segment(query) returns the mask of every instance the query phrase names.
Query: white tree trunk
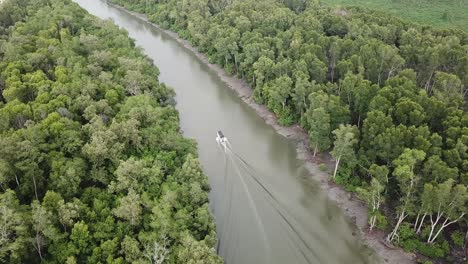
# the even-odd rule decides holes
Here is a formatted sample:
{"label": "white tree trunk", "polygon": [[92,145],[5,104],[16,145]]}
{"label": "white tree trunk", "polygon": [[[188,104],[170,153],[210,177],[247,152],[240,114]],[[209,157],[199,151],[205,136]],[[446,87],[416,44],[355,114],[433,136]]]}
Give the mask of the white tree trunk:
{"label": "white tree trunk", "polygon": [[420,216],[420,212],[419,214],[418,212],[417,217],[414,224],[413,230],[416,231],[417,229],[418,223]]}
{"label": "white tree trunk", "polygon": [[374,216],[376,215],[372,216],[369,222],[369,230],[371,233],[374,227],[375,227],[376,221],[376,216]]}
{"label": "white tree trunk", "polygon": [[35,195],[37,200],[39,201],[38,196],[37,189],[36,180],[34,174],[32,176],[33,180]]}
{"label": "white tree trunk", "polygon": [[36,248],[40,257],[41,260],[43,260],[42,251],[41,253],[42,241],[41,243],[42,238],[40,234],[37,231],[36,233],[35,239],[36,244]]}
{"label": "white tree trunk", "polygon": [[[439,221],[442,217],[443,216],[443,212],[438,211],[440,212],[437,213],[437,217],[436,217],[435,221],[433,221],[432,216],[432,215],[430,216],[431,226],[431,230],[428,238],[427,243],[430,243],[430,241],[437,225]],[[440,209],[440,206],[439,207]]]}
{"label": "white tree trunk", "polygon": [[236,70],[236,75],[238,75],[238,70],[239,72],[238,68],[238,64],[237,57],[238,56],[234,55],[235,64]]}
{"label": "white tree trunk", "polygon": [[433,243],[438,236],[439,236],[443,229],[444,229],[448,226],[460,220],[465,214],[466,213],[462,213],[459,218],[456,219],[450,222],[448,222],[449,219],[447,218],[437,232],[432,238],[433,239],[428,239],[428,243]]}
{"label": "white tree trunk", "polygon": [[431,92],[429,88],[431,80],[432,80],[432,78],[434,71],[432,71],[430,75],[428,80],[427,80],[425,85],[425,89],[428,93],[429,95],[430,93]]}
{"label": "white tree trunk", "polygon": [[421,231],[422,226],[424,222],[424,220],[427,215],[427,213],[424,213],[424,214],[419,224],[419,226],[416,231],[416,234],[419,234]]}
{"label": "white tree trunk", "polygon": [[382,72],[383,66],[384,58],[382,56],[381,61],[381,63],[379,68],[378,79],[378,84],[380,87],[381,79]]}
{"label": "white tree trunk", "polygon": [[334,172],[333,176],[333,180],[336,176],[336,175],[340,161],[341,156],[340,155],[336,161]]}
{"label": "white tree trunk", "polygon": [[407,216],[405,213],[404,209],[403,211],[399,216],[398,220],[394,228],[391,233],[387,236],[386,240],[389,242],[392,242],[396,235],[399,228],[399,227],[403,221]]}

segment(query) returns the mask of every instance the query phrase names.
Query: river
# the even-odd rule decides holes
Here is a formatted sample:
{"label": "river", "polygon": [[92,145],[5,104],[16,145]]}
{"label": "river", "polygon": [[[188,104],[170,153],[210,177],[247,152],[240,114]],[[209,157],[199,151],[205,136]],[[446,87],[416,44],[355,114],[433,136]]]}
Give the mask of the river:
{"label": "river", "polygon": [[[269,126],[251,109],[207,66],[203,63],[189,50],[185,48],[170,36],[139,17],[119,9],[99,0],[74,0],[93,15],[105,19],[110,18],[119,26],[127,30],[136,43],[153,61],[160,71],[160,81],[166,83],[176,91],[177,108],[180,114],[180,122],[184,135],[197,140],[200,160],[211,184],[210,207],[216,220],[219,242],[218,251],[228,264],[297,263],[376,263],[378,259],[373,251],[364,246],[360,238],[356,236],[356,228],[344,215],[340,208],[333,202],[328,199],[327,195],[309,175],[302,162],[298,161],[294,142],[279,135]],[[233,154],[219,146],[215,140],[216,130],[222,130],[230,142],[233,152],[241,157],[249,166],[245,165]],[[265,187],[258,184],[253,177],[260,181]]]}

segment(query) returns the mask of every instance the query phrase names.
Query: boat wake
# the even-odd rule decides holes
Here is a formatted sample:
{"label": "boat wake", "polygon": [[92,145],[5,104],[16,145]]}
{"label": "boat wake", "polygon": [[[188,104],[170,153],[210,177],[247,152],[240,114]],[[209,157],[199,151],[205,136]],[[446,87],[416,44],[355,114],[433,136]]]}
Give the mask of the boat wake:
{"label": "boat wake", "polygon": [[[216,140],[221,150],[224,154],[225,170],[224,183],[225,181],[225,199],[226,217],[221,229],[220,236],[220,240],[218,244],[218,252],[225,251],[223,255],[230,256],[229,251],[238,250],[239,239],[238,234],[233,234],[228,230],[234,223],[232,222],[237,216],[232,205],[235,199],[239,199],[239,195],[243,195],[249,204],[255,220],[255,224],[260,232],[261,238],[265,245],[265,258],[270,258],[272,249],[262,216],[259,212],[260,209],[264,212],[265,208],[258,208],[252,193],[249,189],[256,188],[260,190],[261,198],[270,208],[273,213],[278,215],[273,219],[281,219],[280,225],[286,234],[283,238],[288,240],[291,249],[296,257],[295,263],[315,263],[319,258],[312,247],[307,243],[303,233],[294,226],[300,226],[294,217],[274,194],[272,188],[262,181],[262,176],[255,167],[250,164],[243,158],[239,154],[235,153],[230,143],[221,131],[217,131]],[[229,177],[228,172],[230,166],[232,166],[237,178]],[[238,263],[235,261],[231,262],[227,256],[226,263]],[[272,263],[270,259],[265,259],[265,263]],[[238,185],[234,184],[237,182],[241,183]],[[233,253],[234,257],[238,254]]]}

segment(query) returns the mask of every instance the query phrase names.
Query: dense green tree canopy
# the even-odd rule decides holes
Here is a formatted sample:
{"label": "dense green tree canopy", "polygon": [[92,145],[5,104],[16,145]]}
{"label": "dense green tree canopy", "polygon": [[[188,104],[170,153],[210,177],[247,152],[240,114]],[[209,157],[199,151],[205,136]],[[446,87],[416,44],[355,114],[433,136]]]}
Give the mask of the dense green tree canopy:
{"label": "dense green tree canopy", "polygon": [[216,241],[215,226],[207,205],[209,186],[197,160],[194,142],[182,137],[179,129],[178,114],[173,105],[173,91],[158,82],[158,71],[128,37],[126,33],[111,23],[94,18],[69,0],[6,0],[0,8],[0,263],[163,263],[187,263],[188,258],[196,264],[205,258],[210,263],[221,263],[213,248]]}
{"label": "dense green tree canopy", "polygon": [[[226,71],[246,80],[254,90],[253,99],[265,105],[278,116],[279,122],[284,125],[299,123],[309,134],[311,148],[316,151],[330,150],[337,163],[335,180],[353,191],[359,187],[359,193],[370,206],[370,226],[384,227],[389,221],[394,227],[388,238],[410,250],[417,249],[430,256],[442,255],[430,252],[448,251],[440,234],[457,229],[466,234],[466,207],[467,199],[462,187],[468,185],[468,116],[465,111],[468,82],[468,35],[461,31],[436,29],[419,25],[377,12],[362,9],[325,6],[314,0],[304,0],[180,1],[111,0],[132,10],[146,13],[151,21],[177,32],[209,57],[210,61],[221,65]],[[464,206],[451,209],[451,215],[444,213],[437,222],[438,210],[426,209],[428,203],[423,201],[424,190],[429,191],[429,184],[434,188],[451,180],[451,187],[459,193],[456,203]],[[11,111],[26,116],[30,114],[19,101]],[[414,232],[398,242],[401,226],[405,230],[412,225]],[[389,208],[387,222],[379,210],[384,200]],[[17,91],[26,99],[30,86]],[[10,119],[13,125],[21,125],[24,119]],[[415,234],[421,225],[429,230]],[[405,244],[410,237],[415,243]],[[445,229],[450,222],[451,230]]]}

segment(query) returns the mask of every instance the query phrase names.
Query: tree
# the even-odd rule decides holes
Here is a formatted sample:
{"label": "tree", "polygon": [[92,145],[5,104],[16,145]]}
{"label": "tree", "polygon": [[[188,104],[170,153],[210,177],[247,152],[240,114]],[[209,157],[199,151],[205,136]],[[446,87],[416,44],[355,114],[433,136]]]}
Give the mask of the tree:
{"label": "tree", "polygon": [[132,189],[130,189],[127,195],[120,199],[120,205],[114,209],[114,213],[116,216],[129,221],[130,225],[135,226],[139,224],[141,219],[141,214],[142,212],[140,196]]}
{"label": "tree", "polygon": [[350,107],[351,112],[353,115],[353,119],[356,120],[356,114],[357,116],[357,124],[360,128],[361,119],[365,119],[367,113],[369,109],[369,103],[376,94],[377,92],[378,86],[372,84],[370,81],[364,80],[362,76],[358,74],[348,74],[340,83],[340,94],[344,101],[347,101]]}
{"label": "tree", "polygon": [[384,166],[380,166],[376,164],[372,164],[369,168],[368,172],[371,177],[376,178],[376,179],[384,188],[386,191],[386,186],[389,182],[389,176],[388,178],[389,171],[388,167]]}
{"label": "tree", "polygon": [[379,152],[378,146],[376,144],[376,139],[379,135],[383,133],[389,128],[393,127],[393,122],[391,117],[386,115],[380,111],[371,111],[367,113],[367,118],[364,120],[361,132],[362,136],[361,149],[366,152],[366,156],[372,163],[376,159]]}
{"label": "tree", "polygon": [[70,236],[70,240],[71,242],[74,246],[76,250],[77,254],[83,256],[87,254],[90,248],[90,236],[89,232],[88,227],[83,221],[81,221],[74,224]]}
{"label": "tree", "polygon": [[433,86],[431,90],[432,94],[438,99],[444,102],[449,106],[453,106],[457,107],[463,104],[463,99],[465,96],[467,91],[458,77],[455,75],[442,72],[437,72],[435,75],[435,80]]}
{"label": "tree", "polygon": [[285,76],[281,76],[268,84],[267,86],[268,102],[268,107],[275,112],[278,116],[284,113],[286,107],[286,103],[291,93],[292,87],[292,81],[289,77]]}
{"label": "tree", "polygon": [[424,176],[423,182],[427,182],[440,183],[444,182],[448,179],[458,179],[458,169],[449,167],[446,162],[443,161],[439,156],[433,155],[426,160],[423,167],[422,172]]}
{"label": "tree", "polygon": [[[334,82],[335,74],[335,70],[339,56],[341,51],[340,42],[331,40],[331,42],[329,46],[328,54],[329,62],[329,73],[331,81]],[[334,32],[330,34],[339,34]]]}
{"label": "tree", "polygon": [[392,163],[396,166],[393,172],[393,176],[396,178],[401,193],[399,201],[399,206],[397,207],[398,219],[392,232],[387,236],[386,240],[390,242],[394,240],[397,235],[397,232],[404,219],[411,213],[412,213],[418,179],[420,177],[414,171],[416,165],[424,160],[426,154],[422,150],[408,149],[404,149],[403,153]]}
{"label": "tree", "polygon": [[310,84],[306,77],[301,75],[297,75],[299,76],[296,76],[295,86],[291,95],[293,103],[300,118],[303,116],[308,107],[307,102],[307,98],[310,87]]}
{"label": "tree", "polygon": [[148,260],[151,264],[162,264],[167,257],[170,251],[169,252],[168,246],[169,242],[168,238],[164,236],[161,240],[161,242],[154,241],[145,246],[145,249],[143,253],[144,255]]}
{"label": "tree", "polygon": [[58,214],[59,220],[66,233],[68,228],[74,225],[75,221],[75,219],[79,218],[80,214],[80,209],[78,204],[73,202],[70,202],[66,203],[62,200],[61,199],[58,203]]}
{"label": "tree", "polygon": [[409,126],[413,125],[418,126],[422,125],[425,121],[426,117],[425,116],[425,112],[422,106],[411,100],[407,98],[401,98],[396,104],[394,108],[394,118],[396,122]]}
{"label": "tree", "polygon": [[368,206],[370,211],[369,213],[369,230],[371,233],[377,222],[377,218],[379,215],[379,210],[381,205],[384,201],[382,193],[385,189],[385,183],[381,183],[376,177],[372,177],[370,186],[367,189],[359,188],[356,190],[363,200],[364,199]]}
{"label": "tree", "polygon": [[134,262],[138,260],[143,256],[141,251],[140,248],[140,243],[135,239],[131,237],[127,236],[126,235],[121,244],[121,247],[124,255],[127,262]]}
{"label": "tree", "polygon": [[209,248],[203,241],[197,241],[192,237],[188,234],[185,234],[182,240],[182,247],[178,254],[178,261],[189,264],[212,264],[223,263],[220,257],[216,255],[214,249]]}
{"label": "tree", "polygon": [[133,190],[139,193],[141,193],[146,190],[150,190],[152,194],[153,193],[157,193],[160,185],[163,179],[162,172],[160,168],[157,164],[154,165],[150,164],[146,161],[133,158],[121,162],[115,171],[116,181],[112,181],[109,187],[109,191],[118,193],[122,191],[129,190]]}
{"label": "tree", "polygon": [[[459,184],[454,186],[454,179],[449,179],[443,183],[438,184],[433,193],[435,196],[431,204],[430,215],[431,229],[426,243],[433,243],[443,230],[450,225],[457,222],[464,217],[467,212],[466,203],[468,200],[468,194],[466,186]],[[435,234],[436,227],[444,216],[445,220],[441,224],[437,232]]]}
{"label": "tree", "polygon": [[356,145],[358,141],[357,137],[358,131],[356,126],[346,125],[339,125],[341,126],[337,129],[332,132],[335,136],[334,146],[331,152],[332,157],[335,159],[335,167],[333,175],[333,178],[335,178],[340,162],[349,162],[354,160],[355,158],[354,146]]}
{"label": "tree", "polygon": [[[312,111],[317,108],[322,107],[329,113],[330,117],[330,127],[332,131],[338,128],[340,124],[344,124],[349,122],[349,108],[341,102],[339,97],[334,95],[330,95],[330,96],[323,91],[319,91],[317,92],[313,92],[309,95],[309,99],[310,105],[308,111]],[[308,127],[306,123],[306,129]]]}
{"label": "tree", "polygon": [[24,214],[21,210],[20,204],[15,195],[14,191],[10,190],[6,190],[4,193],[0,193],[0,262],[9,263],[19,263],[23,261],[28,253],[28,249],[29,247],[27,239],[28,223],[24,221]]}
{"label": "tree", "polygon": [[321,151],[325,150],[329,148],[331,143],[330,140],[330,131],[331,133],[330,124],[330,117],[328,113],[321,107],[313,110],[312,112],[308,111],[307,114],[307,121],[310,127],[309,132],[309,139],[311,147],[314,149],[313,156],[315,157],[317,151]]}
{"label": "tree", "polygon": [[52,214],[48,211],[37,201],[33,201],[32,206],[32,227],[34,234],[34,236],[31,241],[39,256],[42,261],[45,256],[44,248],[47,244],[49,240],[53,241],[58,239],[60,235],[58,231],[54,226],[52,220]]}
{"label": "tree", "polygon": [[432,213],[432,209],[434,202],[434,187],[432,183],[426,183],[424,185],[420,200],[421,200],[421,202],[415,222],[413,228],[417,235],[418,234],[419,234],[424,223],[425,218],[429,215],[428,214]]}
{"label": "tree", "polygon": [[269,58],[265,56],[261,56],[253,65],[255,81],[255,87],[262,87],[264,83],[266,83],[271,80],[272,76],[273,77],[272,73],[272,69],[274,66],[274,61]]}
{"label": "tree", "polygon": [[52,168],[50,174],[50,189],[51,189],[63,194],[65,198],[74,197],[79,191],[79,185],[81,181],[81,173],[86,170],[85,162],[81,158],[69,159],[62,157],[56,156],[51,164]]}

